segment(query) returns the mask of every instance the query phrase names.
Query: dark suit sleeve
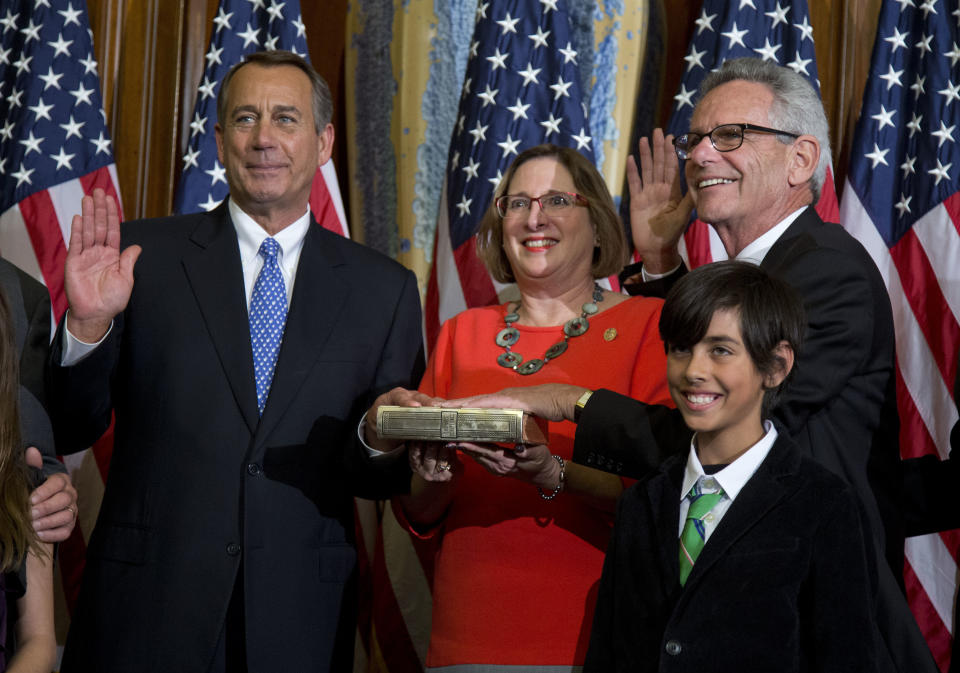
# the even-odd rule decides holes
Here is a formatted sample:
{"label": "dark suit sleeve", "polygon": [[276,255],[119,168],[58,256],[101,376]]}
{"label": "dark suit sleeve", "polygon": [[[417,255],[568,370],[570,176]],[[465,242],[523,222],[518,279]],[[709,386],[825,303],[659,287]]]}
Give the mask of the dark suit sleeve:
{"label": "dark suit sleeve", "polygon": [[960,508],[956,503],[955,493],[960,474],[960,425],[959,421],[954,427],[951,434],[951,454],[947,460],[940,460],[938,456],[930,455],[905,460],[901,463],[904,481],[903,506],[905,534],[909,536],[921,535],[960,527]]}
{"label": "dark suit sleeve", "polygon": [[[778,275],[803,297],[808,327],[794,374],[773,414],[795,436],[811,417],[830,403],[858,372],[868,371],[869,367],[864,360],[877,350],[873,345],[878,317],[874,315],[875,296],[873,286],[862,266],[852,263],[849,255],[827,248],[817,248],[803,253],[802,258],[786,265]],[[826,283],[817,269],[831,269],[830,283]]]}
{"label": "dark suit sleeve", "polygon": [[642,263],[627,265],[619,275],[619,279],[624,290],[630,295],[660,298],[664,298],[676,282],[688,272],[684,264],[673,272],[661,278],[647,282],[629,282],[629,280],[642,272]]}
{"label": "dark suit sleeve", "polygon": [[425,367],[419,294],[415,278],[411,272],[405,271],[404,282],[392,314],[389,335],[380,356],[374,383],[367,398],[363,400],[357,410],[357,422],[352,424],[352,444],[347,457],[347,470],[354,478],[352,492],[357,497],[376,499],[386,498],[409,490],[410,478],[410,469],[405,455],[394,458],[371,459],[366,448],[359,439],[356,429],[361,414],[369,408],[377,396],[396,387],[416,389]]}
{"label": "dark suit sleeve", "polygon": [[49,408],[57,447],[63,455],[88,449],[109,427],[113,405],[110,381],[117,361],[122,323],[122,314],[114,319],[114,323],[105,341],[78,363],[69,367],[60,366],[66,319],[61,321],[51,346],[47,379],[48,383]]}
{"label": "dark suit sleeve", "polygon": [[573,459],[576,463],[639,480],[662,463],[665,459],[679,450],[687,451],[691,434],[678,410],[659,405],[650,405],[608,390],[601,389],[594,392],[580,416],[575,437]]}
{"label": "dark suit sleeve", "polygon": [[801,596],[801,632],[806,639],[805,650],[813,649],[809,669],[827,673],[873,672],[877,670],[878,633],[874,621],[874,594],[877,586],[875,567],[869,564],[857,499],[849,488],[828,491],[820,498],[822,522],[817,532],[811,557],[811,568]]}
{"label": "dark suit sleeve", "polygon": [[587,653],[582,673],[608,673],[616,670],[615,659],[615,639],[619,630],[615,615],[615,598],[617,594],[617,576],[619,540],[623,533],[621,523],[625,499],[621,498],[618,502],[615,521],[604,561]]}
{"label": "dark suit sleeve", "polygon": [[[26,331],[20,354],[20,402],[21,436],[24,447],[35,446],[41,453],[43,460],[41,475],[44,479],[56,473],[66,473],[66,468],[58,458],[50,420],[47,411],[47,401],[45,372],[51,336],[51,302],[46,287],[21,270],[16,269],[19,285],[19,291],[26,322]],[[17,301],[17,297],[10,297],[11,301]]]}

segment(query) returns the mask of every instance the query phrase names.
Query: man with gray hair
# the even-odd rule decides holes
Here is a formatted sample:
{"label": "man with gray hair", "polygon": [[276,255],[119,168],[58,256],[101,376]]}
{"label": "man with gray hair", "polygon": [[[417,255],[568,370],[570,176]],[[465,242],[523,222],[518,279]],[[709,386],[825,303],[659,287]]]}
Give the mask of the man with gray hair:
{"label": "man with gray hair", "polygon": [[[714,227],[730,257],[754,262],[795,288],[803,298],[808,321],[804,347],[798,356],[795,378],[773,414],[778,426],[811,456],[847,480],[859,495],[867,540],[872,541],[878,581],[877,612],[880,670],[910,673],[937,669],[902,594],[903,534],[894,361],[894,329],[889,299],[881,276],[865,249],[839,225],[824,223],[814,209],[830,162],[828,127],[821,100],[804,78],[788,69],[754,58],[731,60],[704,79],[688,132],[673,139],[675,154],[669,151],[670,138],[656,130],[652,146],[644,138],[639,145],[642,176],[631,159],[628,167],[634,244],[644,262],[626,269],[621,277],[630,293],[660,296],[685,272],[677,246],[694,204],[700,219]],[[655,468],[685,430],[676,411],[648,406],[606,390],[590,391],[573,385],[513,389],[478,404],[522,407],[550,418],[577,420],[575,462],[639,478]],[[704,414],[723,414],[731,400],[715,381],[709,396],[694,400]],[[684,160],[688,194],[681,200],[677,158]]]}

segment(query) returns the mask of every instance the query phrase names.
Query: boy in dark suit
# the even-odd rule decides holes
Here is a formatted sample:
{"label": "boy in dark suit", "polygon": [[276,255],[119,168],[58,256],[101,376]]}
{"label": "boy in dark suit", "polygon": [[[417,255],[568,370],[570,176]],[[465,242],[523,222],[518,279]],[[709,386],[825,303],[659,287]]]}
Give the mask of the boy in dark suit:
{"label": "boy in dark suit", "polygon": [[669,391],[693,433],[688,452],[669,458],[657,472],[627,490],[621,499],[603,571],[585,672],[639,671],[758,672],[765,671],[874,671],[877,646],[871,597],[876,585],[875,569],[868,565],[859,507],[850,485],[806,456],[767,419],[790,374],[805,326],[802,304],[793,290],[754,265],[732,261],[699,267],[680,280],[668,295],[660,321],[660,332],[667,349]]}

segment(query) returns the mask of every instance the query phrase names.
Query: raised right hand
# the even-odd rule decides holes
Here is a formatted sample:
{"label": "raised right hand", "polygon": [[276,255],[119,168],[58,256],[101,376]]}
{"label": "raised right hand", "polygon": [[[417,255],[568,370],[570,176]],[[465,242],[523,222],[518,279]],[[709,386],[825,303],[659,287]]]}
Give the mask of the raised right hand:
{"label": "raised right hand", "polygon": [[646,270],[652,273],[666,273],[680,265],[681,259],[678,250],[679,240],[688,223],[693,204],[689,193],[682,199],[679,172],[679,161],[672,146],[672,135],[664,136],[662,129],[656,128],[650,140],[643,136],[639,141],[638,148],[640,171],[633,156],[628,157],[627,174],[630,197],[631,232],[635,248],[642,259]]}
{"label": "raised right hand", "polygon": [[73,216],[65,269],[65,288],[69,305],[68,322],[67,326],[72,335],[84,342],[94,343],[105,335],[114,317],[125,309],[133,288],[133,268],[142,248],[132,245],[120,253],[120,223],[117,205],[114,199],[98,188],[82,199],[82,214]]}

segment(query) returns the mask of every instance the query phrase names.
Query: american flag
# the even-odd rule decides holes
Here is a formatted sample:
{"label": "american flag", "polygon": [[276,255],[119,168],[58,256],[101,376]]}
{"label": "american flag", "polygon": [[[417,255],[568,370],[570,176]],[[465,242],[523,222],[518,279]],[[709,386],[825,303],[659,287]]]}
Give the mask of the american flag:
{"label": "american flag", "polygon": [[574,147],[593,161],[593,151],[578,66],[578,54],[571,45],[569,20],[564,0],[530,0],[508,3],[480,2],[442,193],[433,266],[427,289],[425,316],[428,346],[433,344],[441,323],[464,309],[496,303],[502,287],[494,281],[476,255],[474,234],[504,172],[520,151],[545,142]]}
{"label": "american flag", "polygon": [[[819,93],[819,85],[811,24],[806,0],[784,0],[784,4],[767,0],[705,0],[700,15],[695,22],[695,31],[685,60],[686,66],[679,90],[674,97],[673,112],[666,131],[676,136],[687,132],[698,89],[705,76],[728,59],[743,57],[762,58],[790,68],[806,77]],[[682,242],[691,267],[727,256],[715,232],[701,221],[697,220],[691,224]],[[817,209],[824,221],[836,222],[838,218],[837,198],[833,182],[832,172],[829,168]]]}
{"label": "american flag", "polygon": [[[82,197],[98,186],[120,202],[115,165],[101,97],[99,75],[83,0],[5,0],[0,11],[0,254],[46,284],[51,296],[56,319],[66,310],[63,274],[71,217],[79,211]],[[68,456],[65,461],[79,490],[85,481],[97,484],[79,503],[79,522],[71,537],[60,545],[59,568],[67,608],[72,608],[78,592],[85,553],[85,539],[95,517],[109,453],[109,442],[86,454]],[[58,622],[68,618],[58,613]]]}
{"label": "american flag", "polygon": [[[190,125],[190,137],[187,152],[183,156],[182,174],[175,199],[175,212],[189,213],[213,209],[227,196],[228,188],[224,167],[218,161],[214,129],[217,122],[216,102],[220,83],[231,67],[242,60],[249,53],[265,50],[288,50],[299,54],[309,61],[306,39],[306,27],[302,20],[298,0],[221,0],[213,23],[210,44],[205,56],[205,68],[197,93],[197,99]],[[322,226],[348,237],[347,221],[332,160],[318,170],[312,186],[310,204],[313,215]]]}
{"label": "american flag", "polygon": [[78,212],[82,196],[99,186],[119,200],[114,160],[101,97],[98,69],[83,0],[5,0],[0,11],[0,253],[47,284],[57,317],[67,308],[63,285],[63,270],[72,215]]}
{"label": "american flag", "polygon": [[[960,132],[960,8],[955,0],[885,0],[881,9],[869,77],[852,149],[850,170],[841,205],[841,223],[865,245],[884,276],[893,307],[896,330],[901,447],[904,458],[932,454],[945,458],[949,450],[949,433],[958,416],[950,391],[957,368],[957,355],[960,344],[960,193],[960,154],[957,144]],[[949,662],[957,565],[954,557],[960,543],[957,531],[907,539],[905,580],[914,613],[943,671]]]}

